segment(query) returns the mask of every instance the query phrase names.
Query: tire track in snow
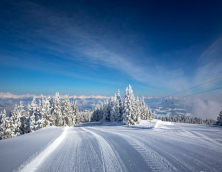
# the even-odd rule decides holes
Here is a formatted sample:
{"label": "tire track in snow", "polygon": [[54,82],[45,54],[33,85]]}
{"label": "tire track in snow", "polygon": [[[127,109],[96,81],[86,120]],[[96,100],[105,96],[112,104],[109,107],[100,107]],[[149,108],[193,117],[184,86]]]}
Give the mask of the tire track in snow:
{"label": "tire track in snow", "polygon": [[66,136],[67,132],[69,129],[69,127],[65,127],[65,128],[62,134],[52,143],[36,157],[30,162],[23,167],[18,171],[25,172],[34,172],[50,154],[59,146]]}
{"label": "tire track in snow", "polygon": [[[139,152],[144,159],[148,165],[152,170],[153,171],[160,171],[158,172],[167,171],[177,171],[177,169],[169,162],[163,157],[161,155],[150,149],[144,144],[136,139],[132,137],[125,134],[114,132],[105,130],[100,131],[102,132],[107,132],[115,134],[120,136],[126,140],[131,146]],[[99,130],[95,128],[90,127],[88,128],[94,129],[99,131],[101,130]]]}
{"label": "tire track in snow", "polygon": [[37,169],[37,172],[55,171],[70,172],[70,171],[75,172],[92,172],[103,171],[101,157],[99,149],[99,145],[95,137],[89,133],[85,131],[84,131],[77,127],[73,127],[67,134],[67,136],[65,140],[53,153],[50,157],[46,159],[44,163]]}
{"label": "tire track in snow", "polygon": [[124,171],[121,168],[121,167],[118,161],[116,156],[108,142],[101,136],[97,134],[96,133],[86,129],[87,128],[81,128],[84,130],[92,134],[97,140],[99,144],[101,153],[102,154],[103,170],[104,171],[110,172],[119,171]]}
{"label": "tire track in snow", "polygon": [[[95,132],[104,138],[109,144],[114,152],[116,157],[117,157],[119,164],[121,165],[122,171],[128,171],[132,172],[137,171],[151,171],[151,169],[147,164],[141,155],[123,138],[122,137],[115,134],[103,132],[98,132],[98,130],[93,130],[91,131]],[[89,129],[88,126],[87,129]]]}
{"label": "tire track in snow", "polygon": [[[174,145],[173,143],[169,143],[165,144],[157,141],[153,144],[149,143],[145,140],[142,141],[144,142],[150,146],[153,149],[159,152],[165,156],[165,157],[169,157],[170,159],[174,161],[173,164],[177,164],[178,171],[192,171],[190,172],[197,171],[202,171],[203,169],[209,171],[213,171],[218,172],[218,170],[211,166],[209,166],[209,164],[204,163],[209,161],[207,160],[209,160],[213,161],[207,157],[203,157],[203,153],[202,155],[201,152],[195,152],[191,150],[184,149],[182,146],[178,147],[178,145]],[[197,156],[198,158],[198,159],[196,158]],[[202,159],[206,158],[205,159],[205,160]]]}
{"label": "tire track in snow", "polygon": [[[205,149],[201,149],[204,145],[200,146],[202,142],[201,138],[198,138],[201,140],[197,143],[199,144],[193,144],[194,141],[188,138],[183,138],[183,139],[177,136],[178,135],[173,136],[169,133],[168,135],[161,135],[162,139],[157,136],[153,137],[153,135],[148,135],[151,136],[148,142],[146,139],[148,137],[144,137],[141,133],[134,134],[136,133],[132,133],[134,137],[143,142],[147,145],[154,150],[155,150],[160,153],[163,153],[164,157],[168,157],[174,161],[173,164],[177,164],[178,168],[184,171],[185,167],[191,171],[199,171],[203,170],[212,171],[218,171],[219,168],[217,164],[219,163],[219,158],[218,154],[213,154],[216,152],[209,151],[207,146],[205,144]],[[186,146],[188,144],[193,145],[197,149],[190,149]],[[186,141],[186,145],[182,147],[182,145],[178,147],[178,145],[183,144],[184,141]],[[212,147],[213,144],[212,144],[208,146]],[[205,154],[207,150],[209,153]],[[218,155],[218,158],[214,157]]]}

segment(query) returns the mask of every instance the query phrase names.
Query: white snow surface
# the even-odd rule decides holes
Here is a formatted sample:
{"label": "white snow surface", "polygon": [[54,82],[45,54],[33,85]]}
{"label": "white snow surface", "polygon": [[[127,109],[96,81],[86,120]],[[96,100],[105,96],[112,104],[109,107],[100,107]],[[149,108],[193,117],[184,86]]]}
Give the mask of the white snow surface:
{"label": "white snow surface", "polygon": [[48,127],[43,129],[42,129],[31,133],[20,136],[15,137],[3,140],[0,140],[0,171],[3,172],[8,171],[12,171],[18,167],[25,162],[28,161],[37,155],[41,152],[57,138],[60,136],[63,131],[63,128],[55,127]]}
{"label": "white snow surface", "polygon": [[164,122],[156,120],[152,120],[151,125],[148,121],[143,121],[136,127],[127,127],[118,122],[112,123],[108,122],[103,124],[99,122],[95,123],[84,123],[74,127],[66,128],[52,127],[29,134],[10,139],[0,141],[0,172],[9,171],[35,171],[39,172],[52,171],[82,171],[87,172],[96,171],[147,171],[182,171],[187,172],[192,171],[208,171],[217,172],[221,171],[222,157],[222,127],[193,124],[187,124]]}

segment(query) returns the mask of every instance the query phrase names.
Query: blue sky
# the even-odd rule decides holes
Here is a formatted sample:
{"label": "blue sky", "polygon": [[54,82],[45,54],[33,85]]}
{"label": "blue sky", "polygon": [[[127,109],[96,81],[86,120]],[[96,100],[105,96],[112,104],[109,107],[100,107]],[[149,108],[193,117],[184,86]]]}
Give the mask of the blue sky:
{"label": "blue sky", "polygon": [[[0,13],[0,92],[10,92],[14,94],[53,94],[58,91],[62,94],[89,95],[101,95],[110,96],[120,89],[123,94],[127,85],[131,84],[136,95],[142,96],[164,96],[216,78],[222,76],[222,34],[222,1],[172,1],[96,1],[92,0],[70,1],[33,1],[18,1],[2,0],[0,4],[1,8]],[[188,92],[186,94],[221,86],[221,81],[216,82]]]}

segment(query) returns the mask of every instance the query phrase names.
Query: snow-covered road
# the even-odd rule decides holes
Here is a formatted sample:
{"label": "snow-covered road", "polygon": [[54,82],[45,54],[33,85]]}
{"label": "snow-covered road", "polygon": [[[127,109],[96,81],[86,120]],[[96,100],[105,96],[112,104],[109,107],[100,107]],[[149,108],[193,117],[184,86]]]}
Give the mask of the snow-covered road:
{"label": "snow-covered road", "polygon": [[[64,130],[63,134],[42,152],[34,158],[28,160],[16,170],[24,171],[33,167],[35,171],[82,171],[86,172],[97,171],[182,171],[186,172],[189,171],[221,171],[222,159],[222,128],[210,126],[189,124],[167,123],[161,122],[155,128],[151,129],[134,128],[123,126],[118,123],[107,123],[103,124],[99,123],[88,123],[82,124],[77,127],[71,127]],[[32,163],[37,160],[40,161],[42,155],[45,158],[39,163]]]}

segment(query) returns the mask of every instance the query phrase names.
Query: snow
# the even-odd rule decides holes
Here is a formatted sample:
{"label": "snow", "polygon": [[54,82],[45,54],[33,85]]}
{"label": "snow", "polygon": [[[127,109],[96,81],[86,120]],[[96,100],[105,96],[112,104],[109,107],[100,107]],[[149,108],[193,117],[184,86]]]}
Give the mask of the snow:
{"label": "snow", "polygon": [[168,129],[167,125],[168,126],[169,125],[173,125],[175,124],[171,122],[167,122],[156,119],[153,119],[149,120],[141,120],[139,124],[134,125],[130,126],[128,126],[126,127],[137,128],[151,129],[154,128],[163,128]]}
{"label": "snow", "polygon": [[[97,122],[79,124],[75,127],[70,127],[65,129],[61,127],[52,127],[36,131],[36,132],[13,138],[0,141],[0,163],[1,171],[24,171],[25,168],[31,171],[43,172],[48,171],[85,171],[87,172],[96,171],[180,171],[184,172],[191,171],[221,171],[222,147],[222,134],[221,136],[222,127],[193,124],[185,124],[168,122],[164,122],[157,120],[148,121],[142,120],[137,127],[130,127],[124,126],[119,122],[107,122],[103,123]],[[148,126],[152,123],[152,127]]]}
{"label": "snow", "polygon": [[12,171],[15,169],[25,161],[44,149],[44,148],[54,140],[61,135],[62,131],[62,128],[54,127],[48,127],[31,133],[20,136],[2,140],[0,140],[0,171],[3,172],[8,171]]}
{"label": "snow", "polygon": [[155,124],[154,128],[161,128],[170,129],[166,126],[170,125],[174,125],[174,123],[170,122],[165,122],[160,120],[156,120],[156,124]]}
{"label": "snow", "polygon": [[22,172],[31,172],[36,170],[34,169],[37,169],[40,164],[41,166],[41,164],[49,155],[53,153],[53,152],[59,145],[64,139],[66,135],[68,129],[72,129],[68,127],[65,127],[65,129],[61,135],[54,141],[49,146],[48,144],[47,148],[43,151],[36,157],[30,162],[24,166],[25,167],[20,170]]}

